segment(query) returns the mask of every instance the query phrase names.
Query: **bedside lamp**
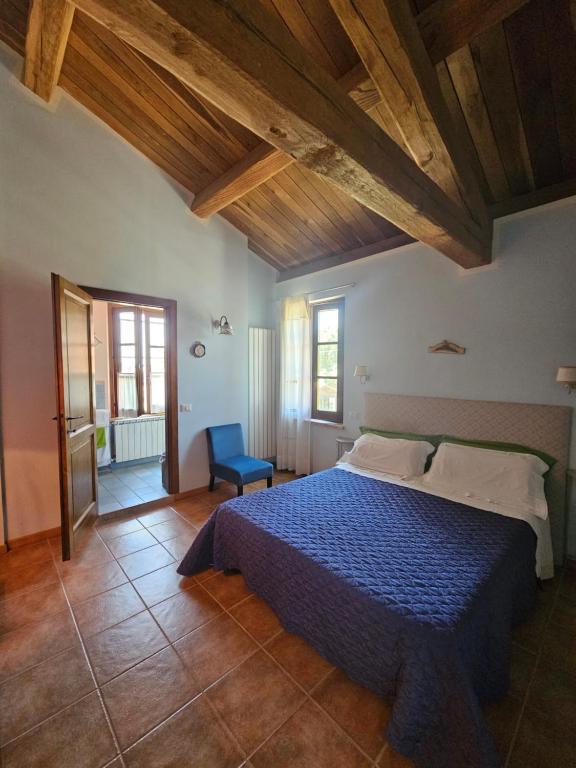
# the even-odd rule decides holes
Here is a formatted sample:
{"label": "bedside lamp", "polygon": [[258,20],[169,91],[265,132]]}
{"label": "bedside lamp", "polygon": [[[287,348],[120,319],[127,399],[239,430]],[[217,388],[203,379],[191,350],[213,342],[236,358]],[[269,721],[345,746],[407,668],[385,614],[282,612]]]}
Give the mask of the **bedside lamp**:
{"label": "bedside lamp", "polygon": [[359,377],[362,384],[366,383],[368,379],[368,371],[367,366],[363,365],[356,365],[354,371],[354,377]]}
{"label": "bedside lamp", "polygon": [[572,393],[576,388],[576,366],[562,366],[558,368],[556,379],[557,382],[563,384]]}

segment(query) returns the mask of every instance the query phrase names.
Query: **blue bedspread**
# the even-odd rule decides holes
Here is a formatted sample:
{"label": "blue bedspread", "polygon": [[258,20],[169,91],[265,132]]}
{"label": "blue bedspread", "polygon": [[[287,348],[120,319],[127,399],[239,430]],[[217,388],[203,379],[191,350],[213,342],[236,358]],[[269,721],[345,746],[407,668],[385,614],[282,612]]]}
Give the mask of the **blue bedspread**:
{"label": "blue bedspread", "polygon": [[387,738],[394,749],[413,760],[419,768],[492,768],[500,764],[480,707],[505,695],[508,688],[512,625],[526,617],[535,602],[535,536],[527,523],[334,468],[278,487],[228,501],[214,511],[177,570],[187,576],[213,565],[218,569],[240,569],[249,587],[271,605],[288,631],[301,635],[324,657],[393,705]]}

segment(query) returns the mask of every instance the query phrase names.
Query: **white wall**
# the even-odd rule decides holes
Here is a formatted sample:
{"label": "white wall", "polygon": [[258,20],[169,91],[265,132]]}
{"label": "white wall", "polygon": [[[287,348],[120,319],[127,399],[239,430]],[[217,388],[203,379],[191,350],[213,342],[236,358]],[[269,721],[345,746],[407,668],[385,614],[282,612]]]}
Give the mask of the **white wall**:
{"label": "white wall", "polygon": [[[59,525],[56,425],[51,420],[55,412],[50,284],[50,273],[55,271],[75,283],[177,299],[178,303],[178,366],[180,403],[192,403],[192,412],[179,415],[181,491],[207,484],[208,476],[204,426],[231,421],[247,422],[247,338],[249,325],[270,326],[274,271],[248,251],[245,237],[219,218],[204,223],[188,212],[187,195],[119,137],[63,93],[55,108],[45,106],[17,82],[22,61],[6,48],[0,46],[0,168],[0,222],[1,264],[0,303],[1,383],[9,539]],[[226,312],[237,333],[231,337],[214,335],[210,321]],[[201,360],[192,358],[188,349],[196,339],[207,343],[207,356]]]}
{"label": "white wall", "polygon": [[[428,247],[416,244],[358,262],[278,284],[277,298],[354,283],[355,287],[346,290],[344,407],[345,431],[314,425],[312,441],[312,464],[315,471],[332,465],[336,458],[336,437],[343,434],[355,435],[362,419],[364,391],[569,405],[576,406],[576,397],[555,383],[556,368],[562,363],[576,365],[576,198],[497,221],[494,263],[488,267],[466,272]],[[426,347],[445,338],[467,347],[465,356],[431,355]],[[355,364],[367,364],[371,376],[365,386],[352,376]],[[571,464],[576,466],[576,431],[573,427]],[[576,530],[572,531],[571,552],[576,554]]]}

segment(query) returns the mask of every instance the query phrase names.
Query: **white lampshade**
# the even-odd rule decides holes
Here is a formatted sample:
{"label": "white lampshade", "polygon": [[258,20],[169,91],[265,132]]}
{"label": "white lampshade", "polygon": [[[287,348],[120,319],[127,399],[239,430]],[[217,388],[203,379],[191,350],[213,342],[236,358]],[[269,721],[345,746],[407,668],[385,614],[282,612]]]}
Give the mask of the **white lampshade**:
{"label": "white lampshade", "polygon": [[557,374],[556,381],[570,387],[576,387],[576,366],[562,366],[558,368]]}
{"label": "white lampshade", "polygon": [[367,366],[365,365],[356,365],[354,371],[354,376],[357,377],[366,377],[368,374]]}

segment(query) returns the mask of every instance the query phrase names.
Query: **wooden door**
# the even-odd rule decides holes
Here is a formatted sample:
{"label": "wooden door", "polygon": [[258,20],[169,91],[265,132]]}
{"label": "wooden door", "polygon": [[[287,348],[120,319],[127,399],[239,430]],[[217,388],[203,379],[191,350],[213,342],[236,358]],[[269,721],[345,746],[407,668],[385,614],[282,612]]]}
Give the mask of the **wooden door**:
{"label": "wooden door", "polygon": [[62,542],[62,560],[68,560],[83,530],[90,526],[97,515],[97,475],[92,343],[92,298],[87,293],[58,275],[52,275],[55,358],[56,364],[57,414],[59,446]]}

